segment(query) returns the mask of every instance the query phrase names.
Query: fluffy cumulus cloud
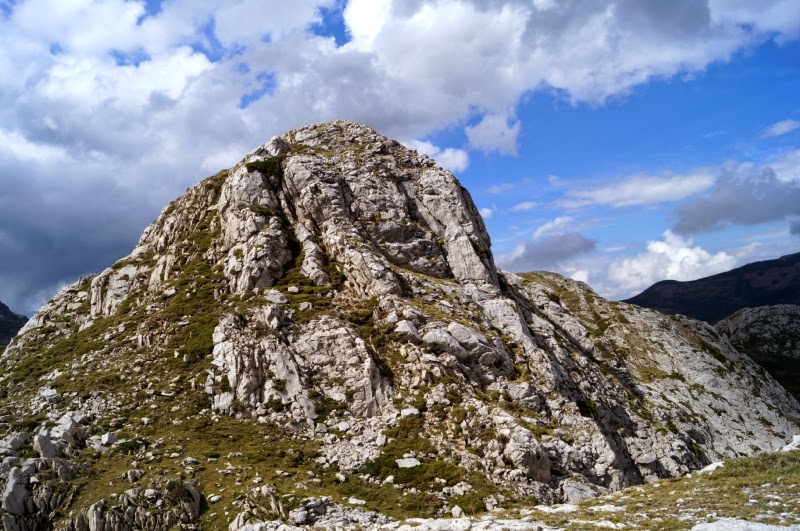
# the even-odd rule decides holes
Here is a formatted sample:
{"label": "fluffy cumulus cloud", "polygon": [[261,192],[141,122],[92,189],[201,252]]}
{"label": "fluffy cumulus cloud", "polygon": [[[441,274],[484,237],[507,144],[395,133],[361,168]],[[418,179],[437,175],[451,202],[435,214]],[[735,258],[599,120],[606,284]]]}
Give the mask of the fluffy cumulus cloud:
{"label": "fluffy cumulus cloud", "polygon": [[[768,0],[756,3],[737,0],[615,1],[571,0],[555,2],[519,0],[295,0],[172,1],[147,3],[140,0],[20,0],[0,3],[0,105],[0,167],[3,206],[0,236],[6,244],[0,268],[0,296],[16,310],[29,312],[33,293],[51,292],[80,273],[96,270],[127,248],[164,203],[204,175],[228,165],[268,137],[303,124],[337,118],[360,121],[396,138],[421,139],[449,127],[464,128],[471,149],[513,154],[523,125],[510,116],[524,95],[543,87],[575,102],[600,103],[650,79],[699,70],[757,41],[794,38],[800,28],[800,13],[794,0]],[[463,147],[441,146],[435,157],[456,172],[469,161]],[[344,9],[339,41],[321,25],[322,9]],[[73,256],[70,268],[48,256]]]}
{"label": "fluffy cumulus cloud", "polygon": [[466,127],[465,131],[471,147],[487,152],[495,152],[512,155],[517,153],[517,144],[521,126],[519,121],[510,122],[504,115],[485,115],[477,125]]}
{"label": "fluffy cumulus cloud", "polygon": [[692,280],[729,270],[737,265],[736,258],[724,252],[711,253],[694,244],[690,239],[686,239],[668,230],[663,235],[662,240],[648,242],[645,253],[619,259],[610,264],[608,271],[608,282],[624,296],[632,295],[661,280],[668,279],[685,281]]}
{"label": "fluffy cumulus cloud", "polygon": [[415,140],[409,140],[402,142],[405,146],[427,155],[434,159],[438,164],[454,173],[460,172],[465,170],[469,164],[469,155],[464,149],[448,148],[443,149],[430,142]]}

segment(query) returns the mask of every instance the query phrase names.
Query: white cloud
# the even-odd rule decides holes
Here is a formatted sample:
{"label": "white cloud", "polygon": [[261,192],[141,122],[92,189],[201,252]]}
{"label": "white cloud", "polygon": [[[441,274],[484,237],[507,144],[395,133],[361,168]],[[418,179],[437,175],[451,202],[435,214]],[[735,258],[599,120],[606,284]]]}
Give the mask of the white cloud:
{"label": "white cloud", "polygon": [[492,217],[494,211],[490,208],[481,208],[479,211],[481,215],[484,219],[488,219]]}
{"label": "white cloud", "polygon": [[351,40],[349,46],[362,51],[369,51],[373,46],[373,42],[390,18],[392,4],[391,0],[350,0],[345,7],[343,15]]}
{"label": "white cloud", "polygon": [[590,271],[582,269],[579,269],[568,272],[570,278],[574,280],[586,283],[586,284],[590,284]]}
{"label": "white cloud", "polygon": [[711,253],[694,244],[691,239],[685,239],[668,230],[663,233],[663,240],[649,241],[647,245],[648,252],[612,261],[608,271],[608,280],[618,292],[628,295],[632,295],[661,280],[668,279],[686,281],[704,277],[729,270],[737,265],[736,258],[724,252]]}
{"label": "white cloud", "polygon": [[465,171],[469,164],[469,158],[468,154],[465,150],[453,148],[448,148],[442,149],[432,143],[427,141],[412,140],[402,141],[405,146],[427,155],[436,160],[439,165],[448,170],[454,173]]}
{"label": "white cloud", "polygon": [[577,208],[595,205],[606,205],[614,207],[624,207],[644,205],[651,205],[665,202],[681,200],[709,189],[715,183],[715,176],[709,168],[701,168],[688,173],[675,175],[657,176],[639,175],[627,177],[615,183],[595,188],[569,190],[565,199],[560,200],[557,204],[566,208]]}
{"label": "white cloud", "polygon": [[[513,154],[524,124],[508,116],[525,95],[543,87],[574,102],[601,103],[649,80],[699,71],[757,42],[795,38],[800,28],[796,0],[674,2],[507,0],[350,0],[342,13],[352,42],[338,48],[333,38],[311,34],[309,30],[320,18],[319,8],[337,5],[334,0],[207,0],[171,0],[160,4],[160,12],[145,17],[144,2],[119,0],[21,0],[1,3],[0,14],[0,74],[0,133],[6,144],[0,152],[0,175],[24,175],[30,179],[5,188],[12,206],[25,204],[26,211],[0,211],[0,232],[29,237],[28,255],[2,256],[0,286],[28,284],[32,293],[105,265],[105,259],[124,250],[161,206],[218,164],[223,165],[274,135],[304,124],[338,118],[357,120],[395,138],[423,138],[437,131],[473,124],[466,132],[472,148]],[[83,218],[91,213],[102,222],[121,214],[112,208],[123,195],[129,215],[107,225],[116,231],[94,249],[78,246],[73,239],[93,225]],[[82,249],[68,268],[57,259],[39,260],[50,269],[35,275],[24,268],[46,243],[62,237],[65,248]],[[454,171],[463,171],[469,161],[464,149],[442,148],[434,157]],[[796,169],[774,167],[779,179],[796,179]],[[493,194],[511,189],[511,185],[492,185]],[[62,215],[80,207],[76,220]],[[245,109],[240,104],[246,95],[254,95]],[[638,204],[640,194],[631,193],[630,204]],[[75,184],[96,183],[86,191]],[[572,200],[609,201],[575,196]]]}
{"label": "white cloud", "polygon": [[469,126],[465,128],[465,132],[472,147],[486,152],[497,152],[503,154],[513,155],[517,153],[518,143],[518,139],[520,132],[520,122],[516,121],[510,122],[504,115],[485,115],[479,123],[474,126]]}
{"label": "white cloud", "polygon": [[780,157],[764,165],[770,168],[775,174],[776,178],[780,181],[785,183],[800,182],[800,149],[796,149],[787,152]]}
{"label": "white cloud", "polygon": [[511,212],[524,212],[532,210],[538,206],[537,202],[529,201],[525,201],[516,204],[511,207]]}
{"label": "white cloud", "polygon": [[469,166],[469,159],[468,154],[465,150],[452,148],[447,148],[433,157],[440,165],[454,173],[462,172]]}
{"label": "white cloud", "polygon": [[795,120],[783,120],[770,125],[763,131],[763,136],[768,137],[775,137],[784,135],[799,128],[800,128],[800,122]]}
{"label": "white cloud", "polygon": [[544,224],[537,228],[533,235],[534,239],[547,235],[563,232],[565,228],[569,226],[574,220],[572,217],[566,216],[558,217],[552,221]]}
{"label": "white cloud", "polygon": [[499,183],[501,184],[493,185],[487,188],[487,192],[491,194],[497,194],[505,192],[510,190],[514,188],[514,185],[511,183]]}

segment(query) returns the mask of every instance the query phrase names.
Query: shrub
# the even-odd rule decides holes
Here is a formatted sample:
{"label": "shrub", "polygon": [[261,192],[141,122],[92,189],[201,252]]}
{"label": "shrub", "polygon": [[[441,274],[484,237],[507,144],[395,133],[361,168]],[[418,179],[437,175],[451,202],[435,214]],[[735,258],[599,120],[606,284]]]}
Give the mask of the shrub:
{"label": "shrub", "polygon": [[251,172],[255,171],[267,175],[278,176],[282,176],[281,157],[270,157],[265,159],[248,163],[246,165],[247,170]]}

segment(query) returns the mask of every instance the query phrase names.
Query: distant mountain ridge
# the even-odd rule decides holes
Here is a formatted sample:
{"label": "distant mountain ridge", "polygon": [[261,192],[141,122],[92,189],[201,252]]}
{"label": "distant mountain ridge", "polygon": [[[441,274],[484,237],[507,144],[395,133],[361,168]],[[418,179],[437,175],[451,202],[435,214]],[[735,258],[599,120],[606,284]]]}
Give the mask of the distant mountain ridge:
{"label": "distant mountain ridge", "polygon": [[4,304],[0,301],[0,345],[6,345],[17,333],[27,321],[27,317],[15,314]]}
{"label": "distant mountain ridge", "polygon": [[656,310],[666,314],[681,314],[713,324],[741,309],[782,304],[800,304],[800,252],[771,260],[751,263],[730,271],[688,282],[669,280],[658,282],[639,294],[622,302],[624,302]]}

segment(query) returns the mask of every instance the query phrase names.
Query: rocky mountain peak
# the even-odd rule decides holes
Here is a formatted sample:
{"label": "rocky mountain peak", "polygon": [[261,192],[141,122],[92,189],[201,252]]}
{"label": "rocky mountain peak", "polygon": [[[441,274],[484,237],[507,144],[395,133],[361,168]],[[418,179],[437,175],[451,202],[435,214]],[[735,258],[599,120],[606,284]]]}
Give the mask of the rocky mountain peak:
{"label": "rocky mountain peak", "polygon": [[[362,125],[342,121],[300,128],[260,146],[229,172],[214,206],[220,215],[222,238],[217,252],[225,255],[225,272],[234,294],[271,286],[294,257],[290,248],[297,245],[302,255],[301,272],[318,286],[330,282],[325,269],[326,256],[335,256],[347,279],[348,287],[363,296],[403,295],[403,285],[392,269],[397,267],[442,279],[456,279],[488,294],[498,294],[498,282],[491,254],[489,236],[468,193],[451,174],[437,167],[429,157],[420,155]],[[141,250],[156,242],[157,253],[170,240],[168,219],[143,236],[140,246]]]}
{"label": "rocky mountain peak", "polygon": [[[8,518],[17,526],[47,520],[41,513],[62,507],[64,529],[84,529],[93,518],[120,523],[152,508],[140,495],[124,498],[133,509],[124,511],[98,502],[113,481],[150,485],[155,500],[171,489],[190,505],[166,504],[159,514],[212,528],[237,528],[273,517],[290,518],[279,500],[324,494],[328,505],[356,497],[371,509],[396,517],[484,511],[505,503],[570,501],[694,470],[716,458],[781,447],[798,428],[800,404],[708,324],[603,300],[587,286],[547,272],[515,276],[495,269],[486,229],[466,189],[431,160],[359,124],[340,121],[297,129],[259,146],[234,167],[206,179],[164,209],[128,257],[67,287],[37,313],[0,358],[0,429],[6,429],[5,456],[36,455],[39,474],[57,459],[88,462],[77,483],[65,478],[59,501],[31,482],[32,474],[0,467],[0,491],[14,494]],[[238,503],[202,516],[194,509],[197,496],[224,496]],[[210,455],[208,466],[197,466],[197,455]],[[251,488],[267,477],[273,486]]]}

